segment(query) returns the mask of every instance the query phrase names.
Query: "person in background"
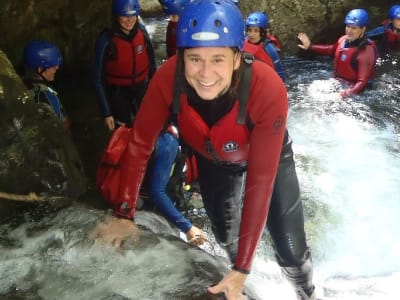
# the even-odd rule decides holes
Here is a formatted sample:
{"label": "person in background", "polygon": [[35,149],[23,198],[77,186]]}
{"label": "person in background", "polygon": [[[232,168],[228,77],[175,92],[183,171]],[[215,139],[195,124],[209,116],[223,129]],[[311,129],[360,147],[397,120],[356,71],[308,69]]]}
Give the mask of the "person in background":
{"label": "person in background", "polygon": [[182,8],[188,0],[158,0],[163,7],[164,11],[169,17],[166,34],[166,40],[167,56],[168,58],[176,54],[176,29],[177,23],[179,19],[179,14]]}
{"label": "person in background", "polygon": [[400,5],[393,5],[388,12],[388,19],[384,20],[381,25],[365,33],[366,37],[370,38],[377,42],[381,51],[381,52],[400,51]]}
{"label": "person in background", "polygon": [[239,9],[230,0],[195,0],[186,4],[180,16],[177,28],[177,53],[159,67],[151,81],[138,114],[122,159],[119,192],[112,199],[106,199],[119,217],[134,220],[136,203],[149,159],[162,129],[172,119],[176,119],[181,139],[192,149],[197,160],[199,185],[205,208],[217,240],[226,249],[233,264],[232,268],[217,285],[207,288],[210,294],[224,293],[228,300],[241,299],[244,286],[265,227],[269,229],[274,245],[276,257],[283,273],[294,286],[298,299],[314,299],[311,254],[306,242],[303,212],[290,137],[286,128],[288,105],[287,93],[284,83],[273,69],[263,62],[245,60],[242,56],[244,37],[244,21]]}
{"label": "person in background", "polygon": [[54,80],[57,72],[62,62],[62,58],[60,50],[56,45],[45,40],[32,40],[24,47],[24,59],[25,73],[23,79],[26,85],[33,93],[35,102],[38,103],[44,103],[50,106],[66,131],[69,132],[70,122],[65,112],[57,93],[50,85]]}
{"label": "person in background", "polygon": [[246,19],[246,35],[247,35],[244,46],[244,50],[253,54],[256,58],[261,60],[274,67],[275,71],[279,74],[283,81],[285,81],[285,73],[281,62],[279,53],[280,51],[281,45],[277,38],[271,34],[267,33],[267,28],[269,27],[267,15],[262,12],[252,12]]}
{"label": "person in background", "polygon": [[367,11],[363,9],[353,9],[345,17],[344,22],[346,26],[345,31],[346,34],[339,38],[336,43],[325,45],[312,44],[306,33],[300,33],[296,36],[300,41],[299,48],[310,51],[320,55],[330,55],[334,57],[334,67],[335,77],[341,78],[350,83],[350,87],[340,92],[340,97],[346,97],[359,93],[364,90],[367,86],[375,77],[375,65],[377,58],[377,49],[374,42],[365,37],[366,26],[368,25],[369,19]]}
{"label": "person in background", "polygon": [[150,79],[156,70],[156,66],[153,48],[147,31],[144,25],[139,22],[138,18],[140,14],[140,6],[138,0],[112,0],[112,13],[113,23],[111,29],[104,30],[96,42],[92,78],[97,98],[106,126],[109,130],[114,130],[116,126],[124,125],[130,127],[147,88]]}

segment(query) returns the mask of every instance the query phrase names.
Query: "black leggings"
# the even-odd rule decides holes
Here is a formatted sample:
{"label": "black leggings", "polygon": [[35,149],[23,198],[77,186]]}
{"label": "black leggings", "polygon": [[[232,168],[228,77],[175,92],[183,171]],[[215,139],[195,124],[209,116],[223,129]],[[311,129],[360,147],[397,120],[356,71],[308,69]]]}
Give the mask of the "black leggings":
{"label": "black leggings", "polygon": [[[286,132],[285,141],[281,153],[281,157],[276,177],[266,226],[273,240],[276,258],[281,267],[295,268],[296,272],[295,276],[300,277],[307,289],[312,287],[311,280],[312,268],[303,269],[306,261],[310,260],[310,256],[306,241],[304,226],[303,206],[301,201],[298,181],[293,158],[293,153],[291,145],[291,140]],[[241,216],[241,207],[243,199],[245,178],[246,173],[238,168],[234,169],[216,164],[198,155],[199,184],[206,211],[212,225],[212,230],[220,244],[225,247],[232,261],[234,261],[237,253],[239,231]],[[293,278],[288,278],[296,285]]]}
{"label": "black leggings", "polygon": [[107,86],[107,95],[110,107],[114,118],[117,124],[123,123],[130,127],[132,124],[133,118],[136,114],[146,91],[147,87],[147,82],[144,82],[133,85],[135,86]]}

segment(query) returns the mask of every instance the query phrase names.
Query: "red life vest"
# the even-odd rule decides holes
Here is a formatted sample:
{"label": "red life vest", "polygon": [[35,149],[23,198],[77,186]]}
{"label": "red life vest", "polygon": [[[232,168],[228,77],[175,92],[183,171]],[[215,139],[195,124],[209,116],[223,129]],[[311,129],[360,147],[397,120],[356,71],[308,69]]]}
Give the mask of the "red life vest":
{"label": "red life vest", "polygon": [[264,45],[263,43],[255,44],[250,43],[248,39],[246,39],[244,43],[243,50],[245,52],[247,52],[253,54],[255,58],[264,62],[271,66],[273,69],[274,67],[274,66],[273,62],[269,56],[264,49]]}
{"label": "red life vest", "polygon": [[228,164],[245,164],[248,158],[249,142],[249,130],[247,125],[237,123],[239,108],[239,101],[236,100],[231,110],[219,120],[210,128],[208,126],[200,116],[189,104],[186,96],[181,96],[181,109],[177,117],[181,135],[185,142],[197,152],[208,159]]}
{"label": "red life vest", "polygon": [[108,85],[123,86],[130,86],[136,83],[144,82],[149,75],[149,58],[144,35],[142,31],[139,29],[131,41],[126,40],[116,36],[112,38],[112,42],[115,48],[115,58],[106,62],[105,64],[106,74],[106,81]]}
{"label": "red life vest", "polygon": [[[355,65],[357,57],[355,57],[360,51],[359,47],[344,48],[346,37],[345,35],[338,40],[337,47],[335,51],[334,66],[335,72],[337,76],[351,82],[356,82],[358,79],[358,71]],[[374,79],[374,72],[369,73],[369,80]],[[375,46],[372,41],[370,43],[374,48]]]}

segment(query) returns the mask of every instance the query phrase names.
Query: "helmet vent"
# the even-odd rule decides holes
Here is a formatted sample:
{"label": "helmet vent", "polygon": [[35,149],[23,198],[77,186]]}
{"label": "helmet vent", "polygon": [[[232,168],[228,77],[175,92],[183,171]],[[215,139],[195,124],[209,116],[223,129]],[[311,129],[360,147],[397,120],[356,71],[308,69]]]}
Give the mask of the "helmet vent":
{"label": "helmet vent", "polygon": [[192,19],[190,23],[191,28],[192,27],[196,27],[198,23],[196,19]]}

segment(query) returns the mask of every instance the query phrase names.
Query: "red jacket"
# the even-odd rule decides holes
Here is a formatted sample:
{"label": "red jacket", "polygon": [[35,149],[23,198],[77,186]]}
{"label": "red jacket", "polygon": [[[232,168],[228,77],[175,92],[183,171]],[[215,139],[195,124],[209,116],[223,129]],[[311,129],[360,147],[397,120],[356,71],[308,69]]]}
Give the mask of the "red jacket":
{"label": "red jacket", "polygon": [[[344,48],[344,44],[346,39],[346,35],[343,35],[335,44],[321,45],[311,45],[309,50],[321,55],[329,55],[334,56],[334,62],[335,76],[342,78],[351,83],[351,87],[343,92],[345,96],[352,94],[357,94],[364,90],[370,80],[374,79],[375,73],[375,64],[377,57],[377,52],[375,44],[371,41],[362,48],[354,47]],[[354,68],[354,63],[356,63],[356,68]],[[357,55],[356,58],[352,56]]]}
{"label": "red jacket", "polygon": [[[261,62],[255,61],[252,66],[252,76],[247,107],[247,113],[254,126],[248,135],[247,170],[247,178],[240,229],[240,236],[238,253],[235,263],[236,267],[243,270],[250,270],[257,246],[262,236],[267,217],[285,131],[288,107],[287,92],[282,81],[273,69]],[[171,108],[173,97],[174,76],[177,57],[173,56],[158,69],[150,83],[149,87],[136,117],[131,136],[122,160],[120,186],[118,199],[112,199],[116,204],[115,208],[118,215],[133,218],[135,205],[148,160],[161,130],[171,116]],[[130,209],[118,209],[119,204],[125,202]],[[204,152],[199,143],[194,150],[200,153]],[[232,120],[232,126],[236,126],[236,120]]]}

